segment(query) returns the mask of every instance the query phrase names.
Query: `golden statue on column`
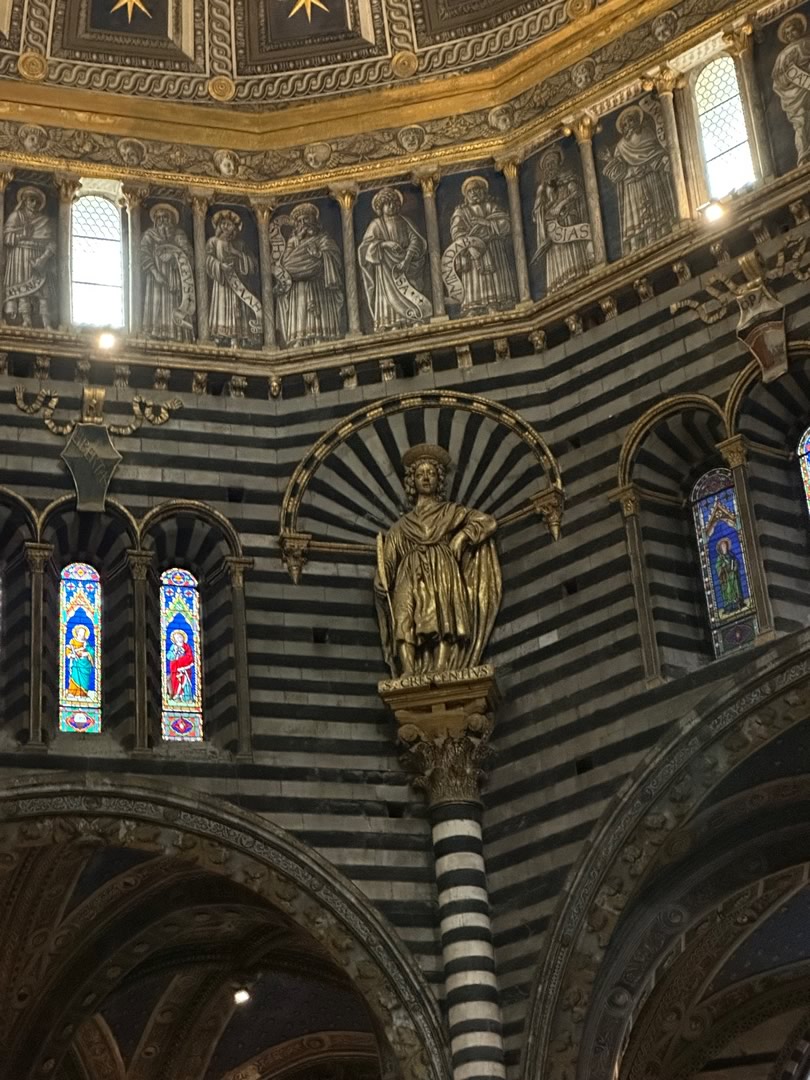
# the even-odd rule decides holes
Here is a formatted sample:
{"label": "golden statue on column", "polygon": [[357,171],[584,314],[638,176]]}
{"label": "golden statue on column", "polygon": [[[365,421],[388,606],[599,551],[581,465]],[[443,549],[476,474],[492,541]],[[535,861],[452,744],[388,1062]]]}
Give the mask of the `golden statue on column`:
{"label": "golden statue on column", "polygon": [[501,572],[493,537],[497,526],[493,516],[446,500],[445,487],[451,456],[440,446],[421,444],[408,450],[403,457],[405,491],[413,507],[383,535],[379,536],[375,596],[384,654],[394,678],[467,669],[478,665],[491,634],[502,597]]}

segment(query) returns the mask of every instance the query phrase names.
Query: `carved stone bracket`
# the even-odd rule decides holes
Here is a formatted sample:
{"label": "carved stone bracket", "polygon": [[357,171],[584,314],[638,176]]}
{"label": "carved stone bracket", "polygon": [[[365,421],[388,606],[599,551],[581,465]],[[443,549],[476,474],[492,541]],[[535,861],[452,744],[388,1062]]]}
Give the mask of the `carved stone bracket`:
{"label": "carved stone bracket", "polygon": [[[737,335],[760,365],[763,381],[772,381],[787,372],[787,344],[784,321],[785,308],[767,284],[791,274],[799,281],[806,281],[810,276],[810,268],[802,265],[808,241],[806,236],[781,248],[772,264],[767,263],[756,247],[736,259],[737,269],[711,275],[704,288],[710,299],[700,301],[688,299],[670,305],[672,315],[687,308],[695,311],[707,326],[726,317],[732,302],[736,301],[739,311]],[[741,273],[744,281],[735,280]]]}
{"label": "carved stone bracket", "polygon": [[300,580],[302,571],[308,560],[308,553],[312,539],[312,535],[307,533],[291,532],[283,532],[279,538],[279,542],[282,560],[294,584],[298,584]]}
{"label": "carved stone bracket", "polygon": [[494,713],[497,697],[494,669],[486,664],[476,668],[414,676],[381,682],[377,691],[395,715],[398,726],[398,741],[406,749],[400,760],[414,787],[425,792],[431,806],[452,802],[478,802],[484,775],[484,766],[491,753],[489,739],[494,727]]}
{"label": "carved stone bracket", "polygon": [[543,518],[554,541],[559,540],[561,533],[561,524],[564,505],[564,497],[563,492],[560,488],[554,487],[530,497],[531,504],[535,512]]}

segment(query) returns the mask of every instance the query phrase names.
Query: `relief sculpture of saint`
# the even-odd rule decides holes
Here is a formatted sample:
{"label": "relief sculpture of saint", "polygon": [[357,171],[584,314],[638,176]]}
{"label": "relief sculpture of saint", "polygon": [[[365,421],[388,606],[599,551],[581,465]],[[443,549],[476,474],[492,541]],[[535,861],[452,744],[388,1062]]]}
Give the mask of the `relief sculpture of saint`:
{"label": "relief sculpture of saint", "polygon": [[670,158],[666,145],[659,111],[633,104],[619,113],[615,124],[619,138],[612,150],[605,150],[600,156],[605,176],[616,188],[618,202],[623,255],[635,252],[664,237],[676,222],[675,202]]}
{"label": "relief sculpture of saint", "polygon": [[807,33],[807,19],[800,11],[785,17],[778,30],[779,40],[784,46],[777,57],[772,72],[773,86],[783,109],[794,130],[794,138],[797,156],[797,163],[800,167],[810,159],[810,37]]}
{"label": "relief sculpture of saint", "polygon": [[405,491],[412,506],[378,541],[377,573],[374,584],[376,606],[385,658],[394,677],[463,670],[478,665],[491,634],[501,601],[502,583],[500,566],[494,540],[496,521],[491,515],[446,500],[445,487],[451,456],[440,446],[421,444],[410,448],[403,457]]}

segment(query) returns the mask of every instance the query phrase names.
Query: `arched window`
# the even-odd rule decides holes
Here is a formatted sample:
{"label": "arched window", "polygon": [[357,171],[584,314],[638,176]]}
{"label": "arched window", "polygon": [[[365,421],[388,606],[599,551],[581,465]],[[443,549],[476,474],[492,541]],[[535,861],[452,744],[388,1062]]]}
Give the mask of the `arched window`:
{"label": "arched window", "polygon": [[102,633],[101,586],[98,573],[93,567],[83,563],[72,563],[62,571],[60,585],[60,650],[59,731],[97,733],[101,731],[101,653]]}
{"label": "arched window", "polygon": [[123,246],[121,211],[111,199],[98,195],[84,195],[74,203],[72,213],[71,276],[72,321],[77,324],[120,327],[124,325]]}
{"label": "arched window", "polygon": [[707,64],[700,73],[695,83],[695,96],[709,198],[720,198],[755,181],[756,177],[749,142],[743,104],[740,94],[734,61],[731,56],[723,55]]}
{"label": "arched window", "polygon": [[705,474],[695,485],[691,498],[705,596],[715,654],[719,656],[754,641],[757,630],[755,609],[752,597],[732,473],[726,469],[714,469]]}
{"label": "arched window", "polygon": [[802,479],[805,496],[809,512],[810,510],[810,427],[804,433],[799,441],[798,452]]}
{"label": "arched window", "polygon": [[163,738],[169,740],[198,741],[203,740],[201,636],[200,600],[197,580],[185,570],[174,568],[164,572],[161,576],[162,729]]}

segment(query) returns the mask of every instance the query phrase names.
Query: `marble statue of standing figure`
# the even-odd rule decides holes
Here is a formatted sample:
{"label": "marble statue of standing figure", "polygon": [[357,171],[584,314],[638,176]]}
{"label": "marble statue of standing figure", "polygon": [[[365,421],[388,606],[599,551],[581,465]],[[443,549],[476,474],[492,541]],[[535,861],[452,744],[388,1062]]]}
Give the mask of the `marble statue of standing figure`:
{"label": "marble statue of standing figure", "polygon": [[655,123],[638,105],[631,105],[620,113],[615,123],[620,137],[612,151],[606,150],[600,153],[604,174],[615,186],[617,191],[623,254],[635,252],[664,237],[676,223],[676,216],[672,174],[669,154]]}
{"label": "marble statue of standing figure", "polygon": [[372,199],[372,209],[377,216],[368,226],[357,250],[368,306],[372,316],[375,332],[405,327],[425,322],[432,315],[432,304],[422,290],[427,246],[425,239],[402,213],[403,196],[397,188],[383,187]]}
{"label": "marble statue of standing figure", "polygon": [[196,300],[192,250],[190,242],[180,225],[180,215],[177,208],[167,203],[158,203],[148,212],[152,223],[141,238],[141,265],[143,276],[143,330],[146,335],[159,340],[193,341]]}
{"label": "marble statue of standing figure", "polygon": [[585,276],[594,263],[594,252],[585,194],[579,178],[573,171],[565,168],[561,149],[555,146],[540,157],[537,169],[537,186],[533,209],[533,218],[536,228],[537,249],[532,262],[545,258],[546,278],[546,291],[551,292]]}
{"label": "marble statue of standing figure", "polygon": [[489,192],[488,181],[479,175],[465,179],[461,189],[463,200],[454,210],[451,220],[451,244],[442,256],[442,273],[450,300],[460,303],[462,315],[485,313],[510,308],[516,303],[517,293],[510,219],[508,213]]}
{"label": "marble statue of standing figure", "polygon": [[5,257],[4,292],[4,309],[6,318],[32,328],[36,314],[43,328],[52,328],[54,324],[54,301],[56,294],[55,267],[56,244],[54,224],[45,209],[47,196],[40,188],[31,185],[18,188],[15,207],[9,215],[4,228]]}
{"label": "marble statue of standing figure", "polygon": [[343,261],[339,246],[321,226],[319,208],[310,202],[294,206],[289,216],[292,232],[287,238],[283,250],[274,262],[278,303],[278,316],[283,343],[287,346],[303,346],[342,337],[342,312],[345,301],[343,283]]}
{"label": "marble statue of standing figure", "polygon": [[219,343],[234,346],[254,346],[261,341],[262,325],[262,308],[260,300],[249,290],[243,279],[256,270],[256,261],[239,237],[242,227],[242,220],[236,211],[225,209],[215,213],[211,219],[215,234],[206,242],[206,271],[212,283],[209,307],[209,327],[212,338]]}
{"label": "marble statue of standing figure", "polygon": [[772,73],[773,88],[780,100],[782,108],[794,129],[794,139],[799,165],[805,164],[810,158],[810,38],[807,34],[807,18],[798,11],[785,18],[778,28],[778,39],[785,45],[776,58]]}
{"label": "marble statue of standing figure", "polygon": [[412,509],[401,517],[378,542],[377,572],[373,586],[384,655],[394,677],[464,669],[479,664],[494,625],[502,595],[501,572],[493,537],[497,521],[488,514],[446,500],[445,485],[451,459],[446,450],[436,445],[420,444],[403,454],[404,484]]}

